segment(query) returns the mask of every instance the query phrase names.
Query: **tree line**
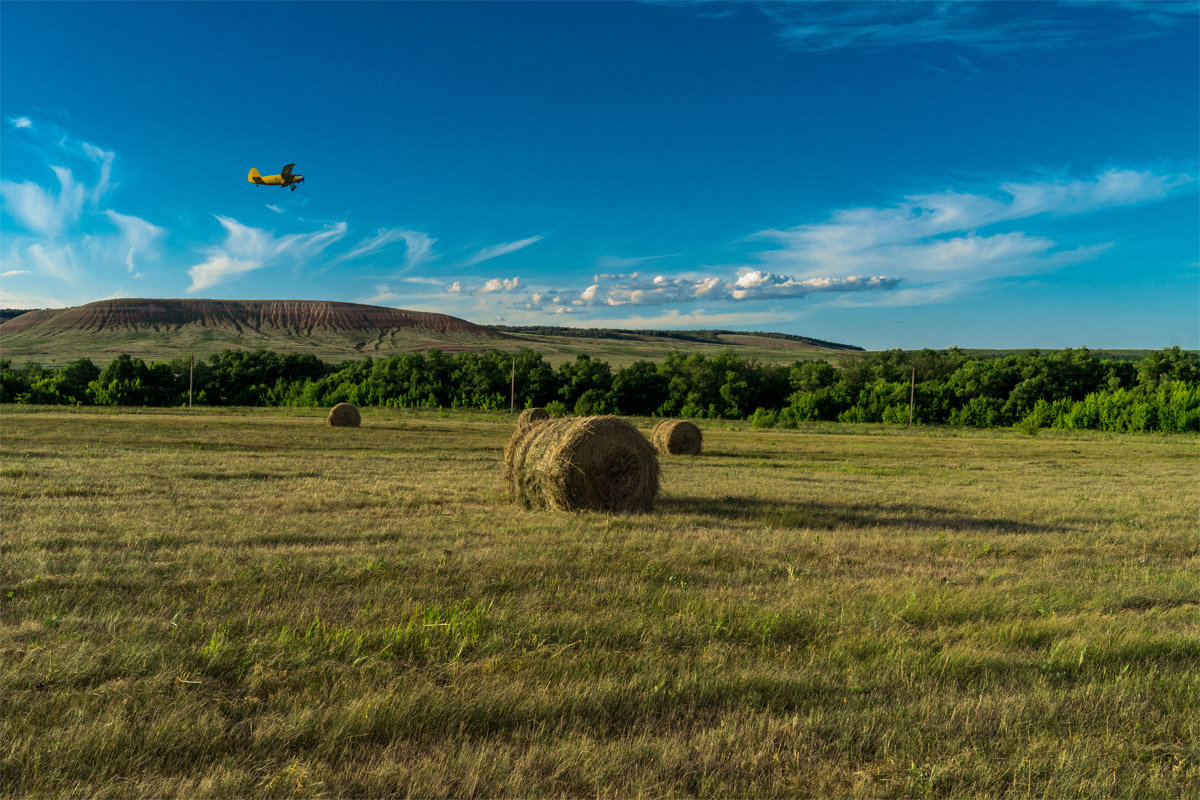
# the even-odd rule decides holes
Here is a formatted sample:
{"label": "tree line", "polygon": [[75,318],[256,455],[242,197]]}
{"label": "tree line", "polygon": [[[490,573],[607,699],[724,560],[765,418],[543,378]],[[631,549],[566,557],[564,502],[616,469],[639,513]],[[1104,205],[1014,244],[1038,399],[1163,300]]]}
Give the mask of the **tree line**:
{"label": "tree line", "polygon": [[701,418],[744,419],[760,427],[793,427],[802,422],[819,420],[908,424],[910,411],[914,423],[988,427],[1091,429],[1113,431],[1200,431],[1200,355],[1174,347],[1129,360],[1100,357],[1085,348],[984,357],[954,349],[866,353],[839,366],[822,360],[797,362],[787,366],[761,364],[727,352],[713,356],[672,354],[660,362],[640,361],[614,370],[608,363],[583,355],[553,368],[535,351],[449,354],[438,350],[329,364],[309,354],[225,350],[193,365],[186,359],[150,363],[124,354],[101,368],[87,358],[56,368],[0,360],[0,403],[177,406],[188,403],[189,380],[196,405],[323,407],[346,401],[359,406],[508,409],[513,386],[516,408],[543,406],[555,414],[615,414]]}

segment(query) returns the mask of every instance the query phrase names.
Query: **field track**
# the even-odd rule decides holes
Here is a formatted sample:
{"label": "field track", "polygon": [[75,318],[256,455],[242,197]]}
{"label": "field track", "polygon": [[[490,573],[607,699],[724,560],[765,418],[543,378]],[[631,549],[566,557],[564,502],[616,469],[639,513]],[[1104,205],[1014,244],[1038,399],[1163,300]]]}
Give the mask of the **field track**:
{"label": "field track", "polygon": [[[528,512],[503,496],[500,457],[515,421],[506,414],[363,409],[362,428],[331,428],[322,409],[72,409],[5,406],[0,412],[0,660],[5,694],[0,796],[86,795],[134,797],[483,796],[1200,797],[1200,453],[1197,436],[1124,436],[835,425],[759,432],[742,423],[704,423],[703,455],[663,457],[663,493],[652,515]],[[654,420],[633,420],[648,435]]]}

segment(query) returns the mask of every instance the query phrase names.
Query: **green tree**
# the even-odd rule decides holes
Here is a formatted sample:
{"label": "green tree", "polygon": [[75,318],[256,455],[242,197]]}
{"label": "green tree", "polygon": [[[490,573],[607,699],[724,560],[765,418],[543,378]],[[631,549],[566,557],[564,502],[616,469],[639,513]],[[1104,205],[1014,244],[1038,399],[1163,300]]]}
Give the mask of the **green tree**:
{"label": "green tree", "polygon": [[618,371],[613,378],[611,393],[612,401],[616,411],[622,414],[652,415],[664,402],[668,396],[669,379],[661,374],[653,363],[648,361],[638,361]]}

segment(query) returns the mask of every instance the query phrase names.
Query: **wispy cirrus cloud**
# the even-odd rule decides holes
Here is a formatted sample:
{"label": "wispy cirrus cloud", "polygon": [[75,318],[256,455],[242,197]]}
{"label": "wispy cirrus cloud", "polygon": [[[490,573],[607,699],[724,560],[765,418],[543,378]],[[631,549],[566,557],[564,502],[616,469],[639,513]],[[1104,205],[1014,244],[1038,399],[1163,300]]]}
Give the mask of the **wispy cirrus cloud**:
{"label": "wispy cirrus cloud", "polygon": [[311,263],[331,245],[345,236],[348,226],[343,222],[334,223],[314,232],[277,236],[272,232],[242,224],[234,219],[217,215],[216,218],[225,231],[225,242],[208,248],[206,260],[187,269],[192,282],[186,291],[190,293],[210,288],[240,274],[282,264],[285,258],[291,266],[301,266]]}
{"label": "wispy cirrus cloud", "polygon": [[75,248],[71,245],[58,245],[39,242],[35,242],[24,247],[24,255],[30,265],[34,267],[35,274],[56,279],[69,284],[75,283],[78,279],[80,271],[76,258]]}
{"label": "wispy cirrus cloud", "polygon": [[115,152],[108,151],[86,142],[82,142],[81,147],[86,155],[98,168],[98,179],[96,183],[88,192],[87,196],[90,203],[94,205],[109,191],[115,187],[112,181],[112,167],[116,156]]}
{"label": "wispy cirrus cloud", "polygon": [[8,283],[0,284],[0,306],[7,308],[60,308],[65,307],[69,304],[58,296],[36,291],[13,290]]}
{"label": "wispy cirrus cloud", "polygon": [[412,270],[425,264],[433,259],[433,247],[437,240],[426,233],[413,230],[400,230],[399,234],[405,243],[406,248],[403,266],[403,270]]}
{"label": "wispy cirrus cloud", "polygon": [[[116,154],[88,142],[75,139],[55,126],[37,126],[27,117],[7,118],[22,141],[45,155],[47,168],[54,174],[58,182],[57,190],[32,181],[15,182],[8,180],[0,180],[0,194],[5,210],[22,227],[35,235],[47,237],[59,236],[79,223],[85,208],[95,209],[103,197],[115,187],[112,174]],[[90,170],[94,171],[93,180],[76,176]]]}
{"label": "wispy cirrus cloud", "polygon": [[138,217],[104,207],[106,200],[117,184],[113,177],[117,153],[74,138],[55,125],[38,125],[26,117],[8,118],[23,144],[46,157],[45,170],[54,176],[57,186],[31,181],[0,180],[0,200],[5,214],[16,224],[5,229],[9,259],[41,280],[57,281],[76,286],[107,271],[112,264],[125,264],[129,273],[134,273],[138,262],[157,259],[166,230]]}
{"label": "wispy cirrus cloud", "polygon": [[[379,228],[374,236],[368,237],[363,239],[349,251],[337,257],[333,262],[338,263],[353,260],[377,253],[394,243],[401,241],[408,242],[414,240],[415,232],[392,228]],[[430,240],[428,247],[432,246],[432,240]]]}
{"label": "wispy cirrus cloud", "polygon": [[362,298],[361,302],[369,304],[383,304],[400,300],[404,295],[394,290],[389,283],[382,283],[376,284],[374,293],[366,297]]}
{"label": "wispy cirrus cloud", "polygon": [[138,217],[122,214],[108,209],[105,214],[120,231],[120,242],[118,247],[124,251],[124,262],[129,272],[133,274],[136,270],[136,263],[139,258],[157,257],[158,249],[156,245],[167,234],[166,230]]}
{"label": "wispy cirrus cloud", "polygon": [[464,266],[472,266],[518,251],[543,240],[544,237],[539,235],[513,242],[499,244],[481,249],[466,261]]}
{"label": "wispy cirrus cloud", "polygon": [[774,24],[780,40],[793,49],[822,53],[851,47],[879,49],[907,45],[953,45],[977,51],[1000,53],[1016,50],[1063,48],[1106,39],[1153,35],[1196,20],[1197,4],[1193,2],[1123,2],[1095,3],[1073,2],[1006,3],[990,2],[828,2],[764,3],[754,6]]}
{"label": "wispy cirrus cloud", "polygon": [[603,273],[572,286],[528,286],[530,294],[519,306],[526,311],[553,314],[609,315],[621,306],[706,306],[723,303],[786,302],[816,295],[835,305],[916,305],[945,302],[994,280],[1041,274],[1096,259],[1116,244],[1057,234],[1060,219],[1158,202],[1179,193],[1196,189],[1196,177],[1184,171],[1108,168],[1088,177],[1043,176],[1033,179],[998,181],[995,185],[910,194],[889,205],[835,210],[828,219],[787,228],[769,228],[750,235],[741,243],[760,246],[749,256],[754,263],[731,268],[733,275],[711,269],[671,274],[664,272]]}
{"label": "wispy cirrus cloud", "polygon": [[834,212],[829,220],[785,229],[766,229],[749,238],[775,245],[757,256],[767,269],[808,278],[852,274],[892,274],[908,280],[977,281],[998,277],[1046,273],[1065,265],[1093,258],[1111,246],[1111,242],[1085,242],[1067,248],[1051,233],[1013,229],[1034,227],[1053,228],[1045,221],[1059,217],[1076,216],[1160,201],[1181,190],[1195,190],[1195,177],[1182,173],[1158,173],[1148,170],[1108,169],[1088,179],[1053,178],[1027,181],[1007,181],[990,190],[949,190],[911,195],[890,206],[845,209]]}
{"label": "wispy cirrus cloud", "polygon": [[85,187],[76,181],[71,169],[61,166],[50,166],[58,181],[58,190],[49,189],[31,181],[19,182],[0,180],[0,197],[3,201],[4,209],[21,227],[36,235],[44,237],[57,237],[78,222],[83,208],[86,191]]}

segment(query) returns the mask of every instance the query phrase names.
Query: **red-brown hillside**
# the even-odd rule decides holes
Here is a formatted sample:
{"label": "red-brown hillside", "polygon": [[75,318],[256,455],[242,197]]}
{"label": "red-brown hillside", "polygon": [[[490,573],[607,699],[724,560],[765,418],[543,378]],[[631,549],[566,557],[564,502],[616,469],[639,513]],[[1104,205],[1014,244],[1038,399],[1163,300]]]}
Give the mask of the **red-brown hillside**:
{"label": "red-brown hillside", "polygon": [[68,330],[101,332],[128,331],[166,331],[191,326],[206,328],[232,328],[239,333],[250,330],[260,333],[285,333],[293,335],[311,335],[315,329],[371,332],[375,335],[405,328],[421,328],[440,333],[465,333],[497,338],[501,335],[485,327],[448,315],[342,302],[289,300],[192,300],[119,299],[95,302],[72,308],[29,311],[0,325],[0,336],[34,329],[48,334]]}

